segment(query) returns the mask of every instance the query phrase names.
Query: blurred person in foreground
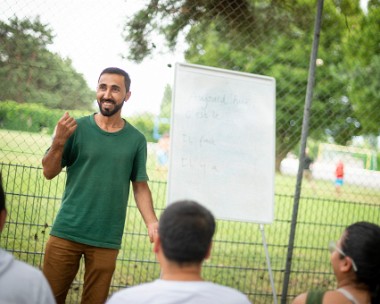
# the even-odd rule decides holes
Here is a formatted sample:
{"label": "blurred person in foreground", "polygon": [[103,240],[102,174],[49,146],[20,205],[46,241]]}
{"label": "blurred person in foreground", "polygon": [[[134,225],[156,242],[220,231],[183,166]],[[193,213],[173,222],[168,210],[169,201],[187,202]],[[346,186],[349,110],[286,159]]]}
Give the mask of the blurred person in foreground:
{"label": "blurred person in foreground", "polygon": [[[0,248],[0,303],[31,304],[54,304],[55,300],[49,285],[46,279],[41,271],[28,264],[17,260],[8,252]],[[7,213],[5,202],[5,192],[2,183],[2,177],[0,172],[0,233],[2,232],[6,221]]]}
{"label": "blurred person in foreground", "polygon": [[350,303],[357,304],[380,303],[380,226],[366,222],[357,222],[347,227],[338,242],[331,241],[329,245],[329,249],[331,253],[330,259],[337,282],[337,289],[333,290],[312,290],[307,293],[301,294],[294,299],[293,304],[317,304],[321,303],[326,304],[337,304]]}
{"label": "blurred person in foreground", "polygon": [[124,229],[130,186],[132,184],[135,201],[146,225],[151,242],[158,228],[158,221],[154,211],[151,193],[147,182],[148,176],[146,171],[147,151],[147,143],[143,134],[121,117],[121,109],[131,96],[129,75],[122,69],[112,67],[104,69],[100,74],[96,93],[99,112],[76,120],[66,112],[58,122],[51,146],[42,160],[44,176],[50,180],[60,173],[63,167],[67,168],[67,179],[61,206],[53,225],[46,247],[43,271],[49,282],[58,303],[64,303],[71,284],[77,274],[82,256],[84,257],[85,272],[81,304],[103,304],[107,299],[111,281],[116,265],[116,260],[121,244]]}
{"label": "blurred person in foreground", "polygon": [[124,289],[115,293],[107,303],[111,304],[132,303],[136,304],[145,303],[154,304],[159,303],[172,304],[176,303],[199,304],[246,304],[250,303],[246,295],[232,288],[205,281],[201,275],[203,261],[210,256],[212,241],[215,230],[215,220],[211,212],[201,205],[193,201],[184,200],[170,204],[165,210],[160,218],[158,234],[155,241],[153,250],[161,267],[161,277],[155,281]]}

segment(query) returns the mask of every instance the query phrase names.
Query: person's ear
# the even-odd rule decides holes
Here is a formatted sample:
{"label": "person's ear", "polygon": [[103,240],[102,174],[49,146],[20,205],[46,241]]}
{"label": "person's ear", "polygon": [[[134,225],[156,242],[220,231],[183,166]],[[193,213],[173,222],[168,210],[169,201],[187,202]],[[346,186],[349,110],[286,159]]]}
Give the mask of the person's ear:
{"label": "person's ear", "polygon": [[126,94],[125,99],[124,97],[124,102],[127,102],[131,96],[131,91],[128,91]]}
{"label": "person's ear", "polygon": [[0,233],[3,229],[6,221],[7,212],[6,209],[4,209],[0,211]]}
{"label": "person's ear", "polygon": [[351,258],[345,256],[341,261],[340,268],[341,271],[344,272],[348,272],[352,270],[353,269],[352,260]]}

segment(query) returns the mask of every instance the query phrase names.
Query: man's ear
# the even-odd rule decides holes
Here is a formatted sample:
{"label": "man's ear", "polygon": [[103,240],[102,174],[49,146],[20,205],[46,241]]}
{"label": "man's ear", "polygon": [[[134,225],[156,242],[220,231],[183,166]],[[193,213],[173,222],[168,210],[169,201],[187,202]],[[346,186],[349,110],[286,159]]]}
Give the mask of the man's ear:
{"label": "man's ear", "polygon": [[131,95],[131,91],[128,91],[126,94],[125,99],[124,97],[124,102],[127,102],[129,99]]}
{"label": "man's ear", "polygon": [[3,229],[6,221],[7,212],[6,209],[4,209],[0,211],[0,233]]}

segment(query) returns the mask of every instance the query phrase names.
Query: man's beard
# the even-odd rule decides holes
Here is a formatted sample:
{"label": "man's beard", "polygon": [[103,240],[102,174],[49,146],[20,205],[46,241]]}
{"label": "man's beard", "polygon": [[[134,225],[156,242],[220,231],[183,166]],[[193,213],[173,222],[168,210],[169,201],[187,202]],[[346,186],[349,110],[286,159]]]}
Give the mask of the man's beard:
{"label": "man's beard", "polygon": [[[125,102],[119,103],[121,104],[117,104],[112,100],[103,100],[99,102],[98,103],[99,109],[102,115],[105,116],[109,117],[112,116],[118,112],[123,107],[124,103]],[[102,106],[103,102],[104,104],[105,102],[109,102],[113,104],[114,106],[114,108],[112,109],[107,108],[103,109]]]}

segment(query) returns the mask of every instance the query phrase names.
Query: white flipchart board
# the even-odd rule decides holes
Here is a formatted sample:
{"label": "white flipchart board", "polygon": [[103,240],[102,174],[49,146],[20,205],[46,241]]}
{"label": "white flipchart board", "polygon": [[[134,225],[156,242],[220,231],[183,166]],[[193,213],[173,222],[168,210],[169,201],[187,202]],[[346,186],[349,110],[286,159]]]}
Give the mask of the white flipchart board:
{"label": "white flipchart board", "polygon": [[177,63],[175,69],[171,126],[170,157],[167,200],[168,204],[181,199],[195,200],[209,208],[218,219],[265,223],[272,223],[274,215],[275,132],[275,78],[197,65]]}

